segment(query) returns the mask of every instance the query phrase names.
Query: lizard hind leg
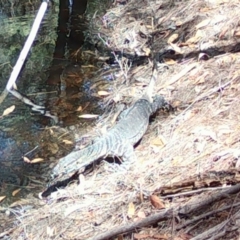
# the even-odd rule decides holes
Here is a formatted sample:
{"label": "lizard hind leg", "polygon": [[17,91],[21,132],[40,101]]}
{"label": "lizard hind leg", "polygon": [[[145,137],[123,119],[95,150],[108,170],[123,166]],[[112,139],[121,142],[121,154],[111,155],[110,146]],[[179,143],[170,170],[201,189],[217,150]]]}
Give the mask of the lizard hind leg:
{"label": "lizard hind leg", "polygon": [[119,159],[121,163],[120,165],[117,163],[112,163],[109,165],[108,165],[114,172],[117,171],[124,173],[129,170],[129,169],[132,165],[132,164],[136,159],[136,157],[133,146],[130,144],[123,144],[121,145],[113,151],[112,151],[108,154],[118,158]]}
{"label": "lizard hind leg", "polygon": [[128,170],[137,159],[136,155],[134,151],[134,147],[130,144],[125,144],[122,146],[121,153],[122,154],[117,154],[121,157],[122,161],[121,167],[125,168],[124,169]]}

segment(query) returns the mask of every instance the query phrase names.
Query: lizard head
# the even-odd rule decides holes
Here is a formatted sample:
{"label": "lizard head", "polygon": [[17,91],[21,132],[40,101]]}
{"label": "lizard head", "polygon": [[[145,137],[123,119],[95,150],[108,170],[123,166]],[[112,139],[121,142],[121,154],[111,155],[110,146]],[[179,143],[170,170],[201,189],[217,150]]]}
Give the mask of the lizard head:
{"label": "lizard head", "polygon": [[62,164],[62,165],[58,163],[52,170],[51,177],[51,179],[58,180],[60,181],[66,179],[70,178],[75,172],[76,174],[76,168],[74,167],[70,167],[74,165]]}

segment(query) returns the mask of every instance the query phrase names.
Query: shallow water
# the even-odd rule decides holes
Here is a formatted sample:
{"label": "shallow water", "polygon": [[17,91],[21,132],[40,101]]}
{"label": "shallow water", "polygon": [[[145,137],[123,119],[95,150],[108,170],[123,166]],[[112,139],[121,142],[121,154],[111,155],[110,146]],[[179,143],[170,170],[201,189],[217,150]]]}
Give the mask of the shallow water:
{"label": "shallow water", "polygon": [[[0,203],[0,205],[5,206],[24,197],[31,192],[36,194],[44,188],[47,180],[50,162],[72,149],[73,145],[67,146],[62,143],[62,136],[74,141],[73,137],[63,126],[70,126],[71,131],[85,131],[95,120],[79,120],[77,108],[84,108],[86,113],[102,114],[100,98],[92,93],[109,81],[108,77],[103,77],[103,84],[98,84],[96,90],[94,87],[94,76],[98,75],[99,68],[96,60],[82,57],[79,50],[84,45],[86,51],[88,45],[84,41],[84,36],[82,32],[87,28],[83,18],[78,15],[86,10],[76,11],[66,5],[66,1],[60,1],[60,9],[57,3],[50,5],[34,44],[17,81],[18,91],[28,97],[36,104],[43,106],[57,118],[58,122],[53,119],[32,111],[31,108],[10,94],[0,106],[0,113],[10,106],[15,105],[15,111],[4,117],[0,121],[0,197],[6,197]],[[0,90],[3,90],[28,34],[38,8],[39,3],[36,2],[30,10],[26,11],[26,6],[17,5],[16,8],[12,7],[10,12],[0,12]],[[23,156],[30,160],[38,158],[44,159],[41,163],[30,164],[23,160]],[[82,8],[86,8],[86,4],[82,1]],[[83,64],[92,66],[83,68]],[[25,12],[18,8],[25,9]]]}

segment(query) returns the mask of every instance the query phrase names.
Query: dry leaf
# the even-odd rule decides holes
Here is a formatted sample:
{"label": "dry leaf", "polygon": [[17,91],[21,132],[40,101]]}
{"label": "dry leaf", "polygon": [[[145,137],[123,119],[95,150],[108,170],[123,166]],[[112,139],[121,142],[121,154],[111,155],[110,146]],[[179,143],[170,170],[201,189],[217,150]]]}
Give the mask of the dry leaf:
{"label": "dry leaf", "polygon": [[169,65],[177,64],[176,63],[176,61],[172,59],[164,59],[164,62]]}
{"label": "dry leaf", "polygon": [[44,159],[42,158],[36,158],[32,160],[31,159],[31,163],[34,163],[32,164],[37,163],[44,161]]}
{"label": "dry leaf", "polygon": [[200,75],[202,76],[197,77],[193,83],[195,85],[205,83],[205,76]]}
{"label": "dry leaf", "polygon": [[173,166],[177,166],[181,164],[183,161],[183,157],[181,156],[174,156],[172,160],[172,164]]}
{"label": "dry leaf", "polygon": [[64,143],[68,145],[72,145],[74,143],[71,141],[67,140],[63,140],[63,144]]}
{"label": "dry leaf", "polygon": [[210,23],[210,19],[207,19],[203,20],[203,21],[196,25],[196,29],[198,29],[206,26]]}
{"label": "dry leaf", "polygon": [[162,209],[166,207],[165,206],[161,200],[160,199],[160,198],[155,195],[151,195],[150,197],[150,201],[153,206],[158,209]]}
{"label": "dry leaf", "polygon": [[134,239],[140,240],[143,239],[147,239],[152,236],[148,234],[141,234],[135,233],[134,235]]}
{"label": "dry leaf", "polygon": [[219,35],[219,39],[223,39],[228,31],[229,29],[229,27],[224,27],[220,33]]}
{"label": "dry leaf", "polygon": [[187,233],[180,233],[179,235],[173,238],[173,240],[188,240],[192,239],[193,236]]}
{"label": "dry leaf", "polygon": [[4,200],[6,197],[7,196],[0,196],[0,202]]}
{"label": "dry leaf", "polygon": [[133,203],[131,202],[130,201],[128,208],[128,214],[127,214],[129,218],[132,218],[135,213],[135,207]]}
{"label": "dry leaf", "polygon": [[162,148],[166,145],[166,141],[163,136],[158,136],[160,137],[157,137],[151,141],[151,144]]}
{"label": "dry leaf", "polygon": [[23,158],[24,162],[29,163],[31,163],[31,160],[25,156],[23,156]]}
{"label": "dry leaf", "polygon": [[173,107],[174,108],[176,108],[180,106],[182,102],[178,100],[174,100],[176,101],[172,101],[171,104]]}
{"label": "dry leaf", "polygon": [[183,53],[180,47],[175,44],[171,43],[169,43],[172,49],[177,53],[182,54]]}
{"label": "dry leaf", "polygon": [[211,10],[211,9],[207,7],[202,7],[204,8],[200,8],[199,11],[200,12],[207,12]]}
{"label": "dry leaf", "polygon": [[96,118],[100,115],[92,114],[82,114],[84,115],[80,115],[77,117],[82,118],[89,119]]}
{"label": "dry leaf", "polygon": [[146,56],[149,56],[151,52],[151,49],[147,47],[143,47],[143,51],[145,52]]}
{"label": "dry leaf", "polygon": [[117,238],[117,240],[124,240],[123,235],[118,235]]}
{"label": "dry leaf", "polygon": [[15,107],[15,105],[12,105],[12,106],[4,110],[3,114],[1,115],[4,116],[11,114],[10,113],[14,111]]}
{"label": "dry leaf", "polygon": [[29,205],[31,200],[29,199],[20,199],[16,201],[12,203],[11,203],[9,207],[13,208],[19,206]]}
{"label": "dry leaf", "polygon": [[190,64],[177,74],[169,80],[168,80],[166,84],[161,87],[164,88],[176,82],[177,81],[193,69],[197,66],[197,63],[194,63]]}
{"label": "dry leaf", "polygon": [[175,23],[176,26],[179,27],[183,25],[183,22],[179,20],[178,19]]}
{"label": "dry leaf", "polygon": [[58,152],[59,148],[57,143],[51,143],[48,145],[48,149],[52,152],[50,153],[55,154]]}
{"label": "dry leaf", "polygon": [[79,106],[76,111],[82,111],[83,110],[82,106]]}
{"label": "dry leaf", "polygon": [[202,30],[198,29],[195,35],[196,36],[194,36],[190,38],[186,41],[188,44],[191,43],[196,43],[204,36],[204,32]]}
{"label": "dry leaf", "polygon": [[108,96],[110,93],[106,91],[98,91],[98,95],[101,96]]}
{"label": "dry leaf", "polygon": [[165,240],[171,239],[171,236],[168,234],[155,234],[153,235],[154,239]]}
{"label": "dry leaf", "polygon": [[235,31],[234,34],[234,36],[239,37],[240,37],[240,31]]}
{"label": "dry leaf", "polygon": [[16,196],[19,191],[20,193],[21,189],[19,189],[21,188],[17,189],[12,192],[12,196]]}
{"label": "dry leaf", "polygon": [[145,218],[146,218],[146,216],[144,212],[143,211],[139,211],[137,214],[138,217],[142,219]]}
{"label": "dry leaf", "polygon": [[179,35],[178,34],[174,34],[169,37],[167,42],[170,44],[171,43],[172,43],[178,39]]}

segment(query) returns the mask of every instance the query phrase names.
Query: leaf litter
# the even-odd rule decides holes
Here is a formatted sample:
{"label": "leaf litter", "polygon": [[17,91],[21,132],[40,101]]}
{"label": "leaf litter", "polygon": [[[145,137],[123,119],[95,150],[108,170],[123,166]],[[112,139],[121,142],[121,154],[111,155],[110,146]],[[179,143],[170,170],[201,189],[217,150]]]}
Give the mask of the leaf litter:
{"label": "leaf litter", "polygon": [[[14,222],[11,231],[6,231],[12,239],[20,239],[19,236],[31,236],[30,239],[61,239],[100,239],[101,234],[108,233],[109,239],[116,228],[145,220],[150,216],[173,209],[169,218],[133,229],[117,238],[124,239],[238,239],[239,235],[238,224],[240,216],[238,203],[240,198],[238,192],[220,195],[228,188],[240,182],[239,165],[239,155],[240,143],[239,139],[240,93],[239,72],[240,56],[238,48],[239,18],[239,1],[224,1],[220,0],[202,1],[191,0],[184,2],[154,1],[144,1],[132,0],[123,5],[115,1],[103,18],[108,20],[91,19],[94,28],[88,33],[94,35],[97,28],[107,40],[108,47],[132,54],[143,55],[150,51],[146,39],[138,35],[140,31],[147,37],[154,33],[153,50],[158,50],[172,46],[180,57],[168,60],[165,67],[159,70],[155,91],[176,104],[174,113],[159,112],[150,125],[139,146],[135,149],[138,159],[127,172],[113,171],[110,165],[103,161],[84,177],[84,186],[74,183],[44,199],[35,200],[33,209],[21,213],[21,220]],[[144,66],[135,66],[128,70],[123,63],[122,68],[114,87],[115,92],[104,95],[106,103],[118,95],[118,101],[129,97],[137,99],[141,95],[151,76],[151,64]],[[185,207],[194,209],[188,215],[180,214]],[[194,208],[200,199],[203,204],[200,209]],[[215,200],[209,204],[208,196]],[[136,81],[143,84],[136,86]]]}

